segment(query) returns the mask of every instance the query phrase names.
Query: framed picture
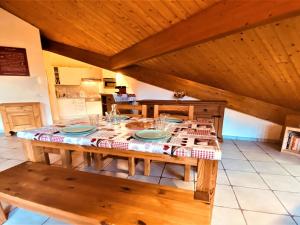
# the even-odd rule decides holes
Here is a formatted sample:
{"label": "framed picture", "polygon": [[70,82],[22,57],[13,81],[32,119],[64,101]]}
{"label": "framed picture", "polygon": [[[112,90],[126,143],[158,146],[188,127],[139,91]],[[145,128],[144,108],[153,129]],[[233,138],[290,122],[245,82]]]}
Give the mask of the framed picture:
{"label": "framed picture", "polygon": [[27,58],[26,50],[25,48],[21,48],[7,47],[0,46],[0,76],[30,76]]}

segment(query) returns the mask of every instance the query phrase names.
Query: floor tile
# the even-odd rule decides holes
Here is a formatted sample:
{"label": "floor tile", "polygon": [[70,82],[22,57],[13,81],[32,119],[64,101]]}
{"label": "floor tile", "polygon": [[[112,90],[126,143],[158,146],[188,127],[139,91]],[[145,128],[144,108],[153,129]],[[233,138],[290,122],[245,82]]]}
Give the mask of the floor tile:
{"label": "floor tile", "polygon": [[222,153],[222,158],[225,159],[235,159],[246,160],[245,156],[240,152],[238,151],[232,151],[230,152],[226,152]]}
{"label": "floor tile", "polygon": [[260,173],[274,174],[281,175],[288,175],[290,174],[277,163],[275,162],[267,162],[251,161],[251,163],[256,170],[257,171]]}
{"label": "floor tile", "polygon": [[274,161],[271,157],[262,151],[260,152],[256,151],[250,152],[252,151],[245,151],[244,154],[247,159],[253,161],[265,161],[270,162]]}
{"label": "floor tile", "polygon": [[140,175],[136,175],[134,176],[129,176],[128,179],[137,180],[135,181],[140,181],[148,183],[153,183],[158,184],[160,180],[160,177],[146,176]]}
{"label": "floor tile", "polygon": [[239,208],[236,198],[231,186],[225,185],[217,185],[216,188],[214,203],[214,205],[219,206],[233,208]]}
{"label": "floor tile", "polygon": [[[173,164],[167,163],[163,171],[162,176],[163,177],[168,178],[172,178],[181,179],[181,181],[184,177],[184,167],[183,165]],[[191,181],[194,179],[194,171],[192,168],[190,175]]]}
{"label": "floor tile", "polygon": [[241,210],[237,209],[233,209],[220,207],[214,207],[213,210],[212,216],[212,220],[211,224],[214,225],[246,225],[245,221],[242,214]]}
{"label": "floor tile", "polygon": [[43,225],[69,225],[69,223],[64,222],[53,218],[49,218]]}
{"label": "floor tile", "polygon": [[300,163],[300,157],[294,156],[290,154],[282,152],[278,153],[279,152],[272,152],[274,153],[269,153],[272,158],[276,161],[282,164],[294,164],[299,165]]}
{"label": "floor tile", "polygon": [[104,171],[99,171],[99,174],[103,175],[116,177],[123,178],[128,178],[128,173],[121,172],[115,171],[110,171],[102,170]]}
{"label": "floor tile", "polygon": [[117,172],[121,172],[128,173],[128,160],[124,159],[114,159],[112,162],[105,167],[104,166],[104,170]]}
{"label": "floor tile", "polygon": [[228,185],[230,184],[228,179],[224,170],[219,170],[217,175],[217,179],[216,183],[219,184]]}
{"label": "floor tile", "polygon": [[300,225],[300,217],[294,217],[294,219],[298,225]]}
{"label": "floor tile", "polygon": [[246,187],[255,188],[268,189],[267,185],[264,182],[258,174],[249,172],[232,171],[228,170],[227,173],[229,180],[232,185]]}
{"label": "floor tile", "polygon": [[246,171],[247,172],[255,172],[255,171],[249,162],[244,160],[228,159],[222,159],[222,163],[225,169],[228,170]]}
{"label": "floor tile", "polygon": [[295,178],[291,176],[276,175],[266,174],[261,174],[261,175],[265,181],[270,187],[273,190],[283,191],[294,192],[300,192],[300,182]]}
{"label": "floor tile", "polygon": [[296,224],[290,216],[284,215],[280,215],[264,213],[258,212],[244,211],[244,215],[248,225],[296,225]]}
{"label": "floor tile", "polygon": [[[150,176],[155,176],[160,177],[162,174],[165,164],[166,163],[160,162],[156,162],[152,161],[151,164]],[[139,161],[136,166],[136,174],[141,175],[145,174],[144,173],[144,163],[143,161]]]}
{"label": "floor tile", "polygon": [[248,188],[238,187],[234,187],[233,189],[237,197],[239,203],[242,209],[246,210],[250,210],[269,213],[286,214],[287,214],[286,210],[284,208],[273,192],[269,190],[265,190]]}
{"label": "floor tile", "polygon": [[161,178],[160,183],[162,185],[164,185],[176,187],[188,190],[194,191],[194,182],[192,181],[188,182],[184,182],[183,180],[174,179],[166,178]]}
{"label": "floor tile", "polygon": [[294,176],[300,176],[300,163],[299,165],[289,164],[282,164],[283,167],[287,170]]}
{"label": "floor tile", "polygon": [[9,159],[11,160],[6,160],[1,162],[0,165],[0,171],[3,171],[7,169],[17,165],[23,162],[24,161]]}
{"label": "floor tile", "polygon": [[275,191],[276,196],[278,197],[281,202],[289,212],[291,214],[296,216],[300,216],[300,193],[296,193],[284,192]]}
{"label": "floor tile", "polygon": [[26,210],[19,208],[17,208],[10,213],[9,216],[8,220],[3,224],[6,225],[40,225],[44,223],[48,218],[47,216],[42,215]]}
{"label": "floor tile", "polygon": [[219,161],[218,164],[218,170],[224,170],[224,168],[221,161]]}

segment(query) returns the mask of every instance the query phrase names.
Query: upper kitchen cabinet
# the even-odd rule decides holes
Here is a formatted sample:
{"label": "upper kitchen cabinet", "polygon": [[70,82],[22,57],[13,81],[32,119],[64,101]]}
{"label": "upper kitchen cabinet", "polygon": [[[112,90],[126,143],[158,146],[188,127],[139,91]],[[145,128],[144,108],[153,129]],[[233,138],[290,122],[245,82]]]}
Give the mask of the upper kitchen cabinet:
{"label": "upper kitchen cabinet", "polygon": [[102,77],[102,73],[101,69],[95,68],[85,68],[67,67],[54,67],[53,69],[55,78],[55,82],[56,84],[67,85],[80,85],[81,83],[82,78],[88,78],[101,79]]}

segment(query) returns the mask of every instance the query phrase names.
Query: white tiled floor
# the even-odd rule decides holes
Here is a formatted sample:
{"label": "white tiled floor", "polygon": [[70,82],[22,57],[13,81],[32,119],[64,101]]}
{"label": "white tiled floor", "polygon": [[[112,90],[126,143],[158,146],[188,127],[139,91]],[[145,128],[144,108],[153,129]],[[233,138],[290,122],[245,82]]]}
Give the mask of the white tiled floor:
{"label": "white tiled floor", "polygon": [[[225,140],[221,145],[223,152],[223,158],[219,165],[218,175],[212,222],[213,225],[300,225],[300,157],[278,152],[276,145],[263,143]],[[138,180],[144,182],[155,183],[165,185],[169,185],[190,190],[194,190],[194,183],[195,173],[192,169],[190,182],[183,182],[182,179],[184,170],[182,166],[166,164],[157,162],[151,163],[151,174],[149,177],[143,176],[143,161],[139,161],[136,167],[136,175],[132,177],[128,176],[127,169],[127,161],[120,159],[106,159],[104,168],[100,171],[96,171],[92,168],[85,168],[82,163],[83,159],[79,153],[74,155],[73,165],[75,169],[112,176]],[[21,149],[21,145],[15,137],[6,138],[0,136],[0,172],[25,160],[23,153]],[[65,225],[66,223],[41,215],[21,209],[14,209],[5,225],[29,225],[33,224],[56,225]],[[55,165],[60,165],[59,158],[52,156],[51,159]]]}

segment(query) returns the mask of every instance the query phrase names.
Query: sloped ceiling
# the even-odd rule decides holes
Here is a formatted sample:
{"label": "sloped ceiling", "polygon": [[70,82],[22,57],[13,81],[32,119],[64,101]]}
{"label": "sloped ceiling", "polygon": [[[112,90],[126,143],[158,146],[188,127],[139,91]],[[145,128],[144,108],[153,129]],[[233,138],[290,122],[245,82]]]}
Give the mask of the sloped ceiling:
{"label": "sloped ceiling", "polygon": [[299,89],[300,79],[300,16],[298,16],[248,30],[219,39],[171,53],[139,63],[139,65],[165,72],[222,89],[258,99],[275,104],[299,110],[300,108],[300,93]]}
{"label": "sloped ceiling", "polygon": [[[228,102],[233,108],[265,119],[277,117],[261,112],[268,109],[269,102],[275,107],[271,114],[278,112],[276,106],[280,107],[280,118],[273,121],[282,123],[285,113],[297,113],[293,110],[300,110],[300,93],[297,89],[300,83],[300,17],[294,11],[286,20],[284,16],[275,22],[253,27],[247,27],[248,23],[244,24],[247,29],[232,34],[224,35],[191,47],[185,48],[135,63],[152,71],[162,72],[154,78],[158,80],[161,74],[170,74],[169,79],[171,84],[173,77],[179,77],[187,80],[187,85],[191,80],[194,88],[200,90],[202,86],[197,87],[196,83],[207,85],[218,89],[218,99],[223,96],[230,100],[234,98],[234,103]],[[23,1],[1,0],[0,6],[10,12],[40,29],[42,35],[53,41],[86,50],[74,58],[109,69],[109,64],[111,57],[121,53],[130,47],[135,46],[143,40],[148,39],[183,21],[187,21],[195,15],[207,11],[223,2],[231,2],[238,10],[243,1],[226,0],[167,0],[157,1],[143,0],[88,1],[80,0],[76,1],[34,0]],[[294,8],[292,4],[300,8],[294,0],[285,0],[277,1],[269,0],[278,4],[275,13],[283,9]],[[248,103],[250,108],[256,105],[254,99],[258,99],[261,106],[265,101],[266,105],[260,108],[259,112],[254,109],[243,110]],[[237,108],[237,96],[251,98]],[[155,85],[166,88],[167,79],[163,79],[164,85],[155,80]],[[144,75],[148,78],[143,80],[151,83],[150,72]],[[76,51],[70,50],[67,56],[71,57]],[[132,76],[142,79],[142,74]],[[267,12],[267,17],[271,17],[272,13]],[[180,88],[181,78],[176,87]],[[252,18],[254,10],[248,16]],[[272,3],[264,3],[267,7]],[[144,69],[137,71],[143,73]],[[197,92],[191,92],[198,96]],[[224,93],[220,90],[229,91]],[[261,17],[265,16],[261,12]],[[189,88],[185,84],[184,88]]]}
{"label": "sloped ceiling", "polygon": [[52,40],[83,49],[89,50],[109,56],[113,55],[154,34],[169,27],[174,24],[189,17],[195,13],[208,7],[220,0],[189,0],[185,1],[177,0],[169,0],[165,1],[153,0],[112,0],[91,1],[87,0],[72,1],[66,0],[15,0],[1,0],[0,4],[3,8],[39,28],[46,37]]}

